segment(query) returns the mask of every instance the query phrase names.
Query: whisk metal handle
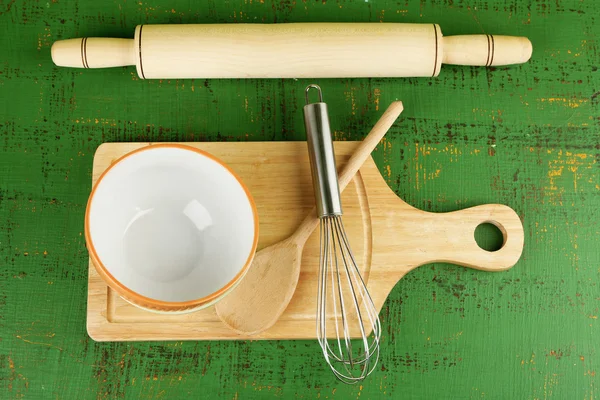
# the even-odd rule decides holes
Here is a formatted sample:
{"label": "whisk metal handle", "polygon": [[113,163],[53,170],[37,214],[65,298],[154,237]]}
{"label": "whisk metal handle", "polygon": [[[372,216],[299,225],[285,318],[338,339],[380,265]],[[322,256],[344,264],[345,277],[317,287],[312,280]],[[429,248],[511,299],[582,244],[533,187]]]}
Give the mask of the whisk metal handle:
{"label": "whisk metal handle", "polygon": [[[309,85],[306,90],[306,99],[307,103],[304,107],[304,119],[307,136],[308,150],[311,167],[313,184],[317,209],[319,218],[337,215],[342,215],[342,210],[336,163],[329,121],[327,105],[322,100],[322,91],[318,85]],[[309,103],[308,93],[312,89],[316,89],[319,94],[319,102]]]}

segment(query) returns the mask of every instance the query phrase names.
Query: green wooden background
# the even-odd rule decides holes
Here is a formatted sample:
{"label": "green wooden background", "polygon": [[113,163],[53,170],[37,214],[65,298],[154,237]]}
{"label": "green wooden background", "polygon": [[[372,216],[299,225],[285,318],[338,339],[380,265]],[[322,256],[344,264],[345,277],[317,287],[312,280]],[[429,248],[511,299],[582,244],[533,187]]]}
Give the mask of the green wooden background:
{"label": "green wooden background", "polygon": [[[599,320],[600,114],[599,38],[600,8],[593,0],[499,0],[355,1],[345,0],[126,1],[0,0],[0,399],[224,398],[421,399],[600,399]],[[515,208],[524,221],[526,243],[522,259],[510,272],[491,274],[443,264],[425,266],[409,274],[395,287],[382,312],[383,336],[381,367],[361,385],[345,386],[336,381],[322,361],[316,341],[94,343],[85,331],[87,256],[83,235],[83,216],[90,185],[93,152],[100,143],[112,141],[228,141],[303,140],[302,89],[312,81],[322,85],[338,140],[360,140],[392,100],[403,99],[406,112],[373,155],[388,184],[407,202],[424,210],[449,211],[484,203],[502,202]],[[132,68],[81,70],[56,68],[50,60],[50,47],[54,40],[84,36],[132,37],[136,23],[278,23],[303,21],[438,22],[446,34],[487,33],[529,36],[535,49],[531,63],[515,67],[485,68],[445,66],[437,79],[223,80],[142,81]]]}

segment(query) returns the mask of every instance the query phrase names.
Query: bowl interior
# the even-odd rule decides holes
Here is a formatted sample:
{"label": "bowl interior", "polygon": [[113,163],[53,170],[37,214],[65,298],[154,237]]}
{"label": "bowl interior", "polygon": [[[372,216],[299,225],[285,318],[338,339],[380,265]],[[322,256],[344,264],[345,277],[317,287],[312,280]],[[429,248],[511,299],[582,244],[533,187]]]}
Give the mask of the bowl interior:
{"label": "bowl interior", "polygon": [[90,201],[87,220],[90,250],[95,252],[97,258],[108,273],[135,295],[166,302],[183,302],[196,300],[215,294],[230,284],[243,269],[254,251],[256,236],[255,215],[256,211],[248,194],[236,176],[217,160],[192,148],[177,146],[153,146],[126,156],[108,170],[97,184]]}

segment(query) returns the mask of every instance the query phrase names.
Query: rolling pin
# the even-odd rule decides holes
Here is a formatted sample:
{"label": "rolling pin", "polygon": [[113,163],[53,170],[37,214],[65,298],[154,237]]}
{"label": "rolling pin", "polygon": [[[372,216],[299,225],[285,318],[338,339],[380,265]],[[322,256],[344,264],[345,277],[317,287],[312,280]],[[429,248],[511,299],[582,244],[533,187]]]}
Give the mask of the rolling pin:
{"label": "rolling pin", "polygon": [[59,66],[81,68],[102,68],[135,65],[140,79],[195,78],[332,78],[355,77],[437,77],[443,64],[486,66],[495,66],[524,63],[531,57],[532,44],[526,37],[497,36],[481,34],[444,37],[438,24],[372,23],[287,23],[283,24],[203,24],[181,25],[138,25],[133,39],[101,38],[83,38],[63,40],[54,43],[51,50],[53,62]]}

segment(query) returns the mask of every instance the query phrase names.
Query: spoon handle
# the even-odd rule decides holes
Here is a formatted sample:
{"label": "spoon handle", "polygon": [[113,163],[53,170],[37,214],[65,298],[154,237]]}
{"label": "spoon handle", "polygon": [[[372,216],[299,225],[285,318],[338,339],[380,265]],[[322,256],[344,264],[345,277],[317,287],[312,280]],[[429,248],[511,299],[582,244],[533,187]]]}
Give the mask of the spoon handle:
{"label": "spoon handle", "polygon": [[400,101],[394,101],[387,109],[378,121],[358,147],[342,170],[338,177],[339,185],[341,191],[345,188],[364,163],[368,158],[377,145],[392,126],[403,110],[403,103]]}

